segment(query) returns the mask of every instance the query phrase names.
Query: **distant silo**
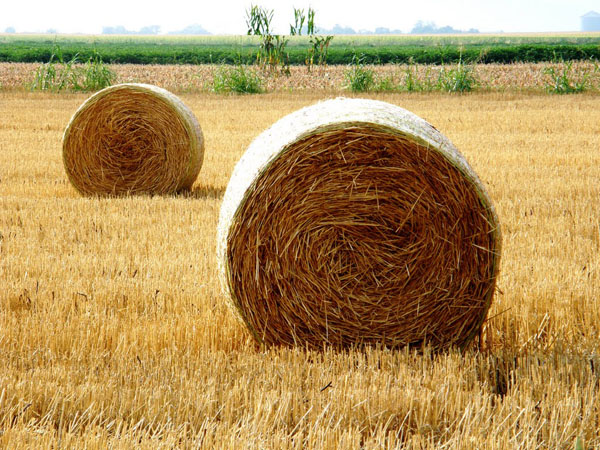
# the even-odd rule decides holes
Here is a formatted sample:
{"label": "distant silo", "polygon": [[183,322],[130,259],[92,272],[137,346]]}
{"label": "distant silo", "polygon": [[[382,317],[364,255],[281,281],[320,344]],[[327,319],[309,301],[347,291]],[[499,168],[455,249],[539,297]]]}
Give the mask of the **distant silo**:
{"label": "distant silo", "polygon": [[600,14],[594,11],[590,11],[581,17],[581,31],[600,31]]}

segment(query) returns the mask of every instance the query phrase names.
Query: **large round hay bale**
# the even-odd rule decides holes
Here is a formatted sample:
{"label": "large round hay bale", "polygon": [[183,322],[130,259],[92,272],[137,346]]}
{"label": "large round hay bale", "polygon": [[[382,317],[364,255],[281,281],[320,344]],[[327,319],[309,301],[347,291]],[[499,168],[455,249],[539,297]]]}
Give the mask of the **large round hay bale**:
{"label": "large round hay bale", "polygon": [[235,168],[224,196],[218,228],[217,249],[221,281],[230,305],[260,343],[318,347],[327,344],[342,346],[379,343],[391,347],[428,343],[438,349],[454,345],[464,347],[480,330],[492,301],[499,264],[501,241],[497,216],[482,183],[452,143],[426,121],[399,107],[379,101],[356,99],[334,99],[305,108],[284,117],[253,141]]}
{"label": "large round hay bale", "polygon": [[88,195],[160,194],[167,194],[190,188],[198,175],[203,161],[204,145],[202,131],[192,111],[177,97],[166,90],[152,85],[129,83],[109,87],[98,92],[86,100],[74,114],[65,130],[63,138],[63,160],[66,172],[72,184],[80,193]]}

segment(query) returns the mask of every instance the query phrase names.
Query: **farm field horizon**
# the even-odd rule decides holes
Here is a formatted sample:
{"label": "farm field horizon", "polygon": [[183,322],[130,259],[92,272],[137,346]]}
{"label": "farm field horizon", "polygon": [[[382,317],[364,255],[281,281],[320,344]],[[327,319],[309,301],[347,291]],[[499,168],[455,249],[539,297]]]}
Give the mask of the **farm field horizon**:
{"label": "farm field horizon", "polygon": [[[561,33],[434,34],[366,35],[335,35],[328,45],[327,60],[328,64],[351,64],[357,57],[371,64],[407,63],[446,64],[460,61],[491,63],[543,62],[570,60],[600,59],[600,32],[565,32]],[[76,56],[83,61],[98,53],[106,63],[161,64],[247,64],[255,61],[260,42],[260,36],[234,35],[103,35],[0,33],[0,62],[47,62],[54,56],[61,54],[68,60]],[[311,45],[309,36],[283,36],[286,42],[284,52],[292,65],[304,65],[307,55],[307,51]]]}
{"label": "farm field horizon", "polygon": [[256,96],[216,95],[201,87],[176,89],[190,73],[166,65],[161,69],[139,66],[131,77],[172,89],[197,116],[206,140],[204,165],[191,192],[170,196],[144,196],[102,199],[81,197],[67,181],[61,157],[61,136],[71,116],[89,94],[29,92],[20,81],[31,75],[31,66],[0,64],[0,239],[0,441],[1,448],[431,448],[596,448],[600,446],[600,304],[597,297],[600,290],[600,114],[597,92],[563,96],[544,94],[543,89],[493,90],[456,95],[437,92],[363,94],[359,96],[394,103],[424,118],[450,139],[465,156],[486,187],[498,213],[504,238],[497,292],[480,338],[463,352],[374,348],[344,350],[259,347],[227,308],[217,277],[215,238],[219,209],[233,167],[251,141],[280,117],[323,99],[352,94],[340,89],[340,68],[325,68],[315,88],[297,72],[305,87],[287,86]]}

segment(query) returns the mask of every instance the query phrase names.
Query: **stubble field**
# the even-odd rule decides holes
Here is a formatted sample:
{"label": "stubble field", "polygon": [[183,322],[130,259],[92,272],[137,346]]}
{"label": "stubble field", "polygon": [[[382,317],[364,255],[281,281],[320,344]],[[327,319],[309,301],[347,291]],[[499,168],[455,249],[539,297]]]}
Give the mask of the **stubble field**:
{"label": "stubble field", "polygon": [[600,261],[600,112],[597,94],[558,96],[511,92],[446,95],[441,93],[369,95],[399,105],[427,119],[456,144],[487,186],[501,220],[504,244],[498,290],[481,338],[465,352],[430,353],[372,348],[345,351],[260,348],[226,308],[216,275],[215,232],[221,199],[234,164],[254,137],[283,115],[340,92],[326,91],[279,92],[254,96],[221,96],[200,92],[179,95],[198,117],[206,138],[206,158],[193,192],[179,196],[102,199],[81,198],[68,183],[61,161],[61,135],[71,115],[87,96],[83,94],[50,94],[0,90],[0,439],[0,448],[554,448],[599,448],[600,428]]}
{"label": "stubble field", "polygon": [[[572,61],[572,71],[567,70],[564,63],[474,64],[469,66],[477,83],[476,90],[490,92],[543,93],[557,82],[544,71],[553,67],[559,76],[564,75],[567,81],[572,84],[584,82],[588,91],[600,92],[600,69],[591,61]],[[155,84],[176,93],[200,93],[213,91],[214,76],[225,66],[219,65],[158,65],[106,64],[116,75],[115,83],[123,83],[134,82]],[[321,91],[321,95],[344,92],[348,84],[345,74],[354,68],[350,65],[334,65],[314,68],[310,73],[304,66],[290,66],[290,76],[281,75],[279,71],[259,70],[250,65],[250,73],[257,73],[266,92],[292,93]],[[438,65],[398,64],[383,64],[381,65],[364,65],[366,69],[372,71],[376,79],[387,79],[398,85],[406,85],[408,76],[414,77],[414,82],[422,84],[421,91],[433,90],[430,85],[435,85],[443,67]],[[36,80],[36,72],[41,66],[37,63],[0,63],[0,86],[7,90],[29,90]],[[447,65],[445,69],[457,67],[455,65]]]}

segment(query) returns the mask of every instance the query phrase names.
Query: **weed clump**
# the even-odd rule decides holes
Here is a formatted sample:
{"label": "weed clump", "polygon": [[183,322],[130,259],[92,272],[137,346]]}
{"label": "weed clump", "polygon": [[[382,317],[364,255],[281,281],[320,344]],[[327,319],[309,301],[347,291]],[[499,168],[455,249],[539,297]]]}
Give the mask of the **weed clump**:
{"label": "weed clump", "polygon": [[234,67],[221,67],[216,70],[214,74],[213,81],[212,90],[217,93],[255,94],[264,92],[263,83],[261,78],[256,70],[243,65],[239,65]]}
{"label": "weed clump", "polygon": [[60,47],[56,46],[48,62],[41,65],[36,71],[34,81],[31,86],[33,90],[48,91],[52,91],[56,92],[64,90],[68,90],[88,92],[98,91],[112,85],[117,78],[115,72],[108,67],[103,61],[101,55],[95,51],[91,57],[82,65],[79,60],[77,54],[69,60],[65,59]]}
{"label": "weed clump", "polygon": [[448,69],[444,67],[441,69],[438,81],[439,90],[447,92],[457,92],[462,93],[471,91],[478,86],[478,81],[473,73],[473,68],[471,65],[467,65],[460,59],[456,66]]}
{"label": "weed clump", "polygon": [[365,66],[362,56],[357,58],[355,55],[352,63],[346,71],[344,75],[346,83],[346,88],[353,92],[367,92],[372,90],[375,86],[375,74],[374,70]]}
{"label": "weed clump", "polygon": [[[546,77],[545,82],[545,88],[548,93],[557,94],[569,94],[585,92],[590,86],[590,71],[581,71],[579,74],[573,67],[573,61],[562,61],[562,67],[556,66],[548,66],[544,68],[543,73]],[[595,62],[593,72],[598,72],[599,66]]]}

